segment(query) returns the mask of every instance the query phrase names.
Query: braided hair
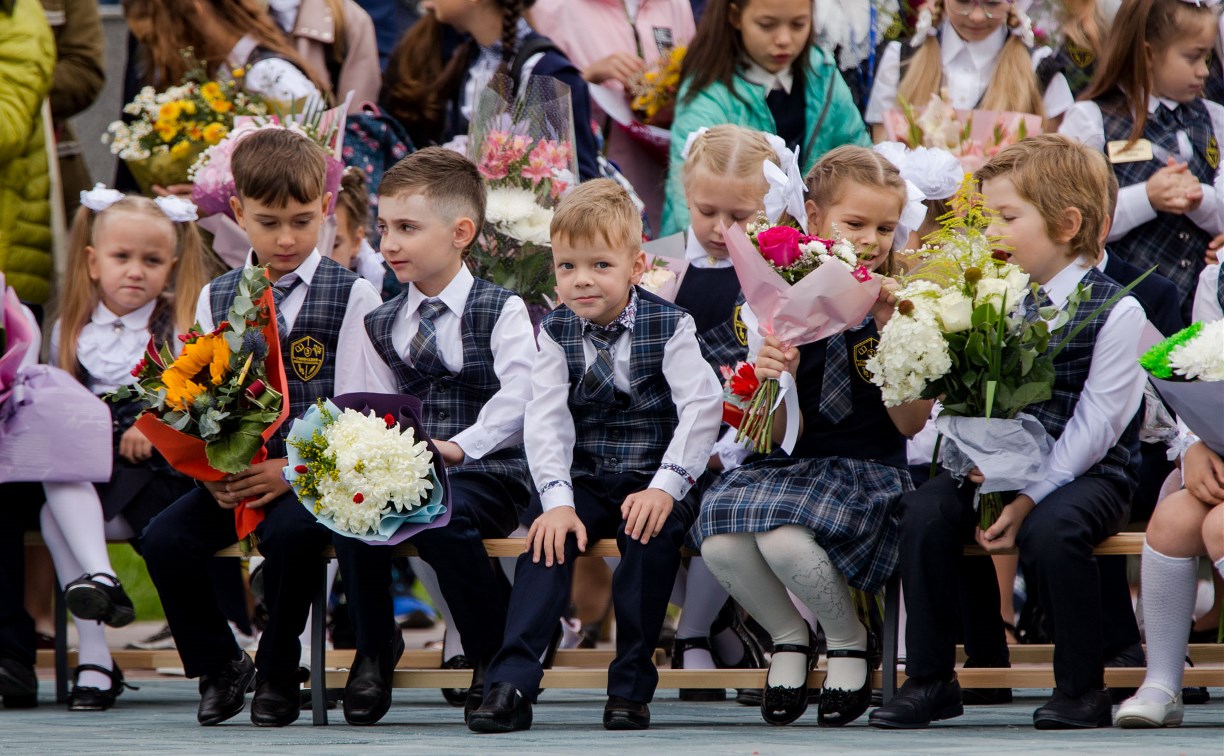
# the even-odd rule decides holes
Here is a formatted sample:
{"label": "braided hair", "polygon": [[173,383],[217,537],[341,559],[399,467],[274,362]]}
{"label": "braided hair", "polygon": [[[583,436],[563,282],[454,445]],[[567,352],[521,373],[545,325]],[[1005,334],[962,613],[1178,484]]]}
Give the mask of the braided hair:
{"label": "braided hair", "polygon": [[499,0],[503,15],[502,22],[501,54],[502,60],[499,73],[509,75],[518,49],[518,25],[527,4],[522,0]]}

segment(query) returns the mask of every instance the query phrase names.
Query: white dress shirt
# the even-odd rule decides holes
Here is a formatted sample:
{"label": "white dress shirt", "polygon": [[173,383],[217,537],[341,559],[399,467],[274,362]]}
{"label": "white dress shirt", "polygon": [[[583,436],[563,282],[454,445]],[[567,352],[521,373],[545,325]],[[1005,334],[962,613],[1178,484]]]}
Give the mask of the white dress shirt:
{"label": "white dress shirt", "polygon": [[[693,319],[685,314],[664,348],[662,372],[669,385],[678,420],[672,438],[648,487],[663,490],[677,500],[686,496],[693,483],[671,468],[678,465],[695,480],[705,471],[721,422],[722,389],[702,356]],[[543,511],[562,506],[574,507],[571,473],[577,433],[568,405],[571,388],[565,350],[542,329],[539,334],[540,351],[532,371],[533,395],[526,409],[524,439],[532,476],[540,492]],[[628,393],[630,388],[630,360],[632,352],[632,328],[623,332],[612,345],[614,385],[618,391]],[[596,357],[596,350],[588,337],[583,337],[585,364],[589,367]]]}
{"label": "white dress shirt", "polygon": [[[364,317],[381,304],[381,296],[371,283],[359,278],[352,286],[342,322],[335,355],[335,395],[363,390],[359,388],[342,390],[343,386],[362,385],[364,369],[361,344],[365,341]],[[282,288],[291,285],[296,278],[301,280],[283,300],[279,308],[290,335],[309,291],[310,285],[322,258],[317,248],[293,271],[282,276],[277,282]],[[210,300],[211,282],[204,286],[197,303],[196,320],[204,332],[211,331],[215,326]],[[246,267],[254,267],[256,263],[253,252],[248,257]]]}
{"label": "white dress shirt", "polygon": [[[477,460],[496,451],[522,443],[524,407],[531,396],[531,372],[536,353],[533,329],[525,304],[517,295],[506,302],[491,333],[490,346],[493,356],[493,368],[501,385],[498,391],[481,409],[475,423],[448,440],[462,447],[466,459]],[[457,275],[436,298],[427,298],[412,284],[392,326],[392,341],[394,348],[406,364],[412,365],[410,345],[419,328],[419,306],[428,299],[442,300],[447,309],[435,318],[438,355],[443,365],[454,374],[463,368],[462,314],[475,279],[466,267],[461,267]],[[338,393],[361,391],[380,393],[400,393],[394,369],[384,361],[363,328],[360,340],[362,353],[363,372],[361,385],[350,385]]]}
{"label": "white dress shirt", "polygon": [[733,267],[733,262],[729,256],[721,258],[714,257],[708,253],[697,238],[691,227],[688,231],[685,252],[685,260],[694,267],[705,269],[719,269]]}
{"label": "white dress shirt", "polygon": [[[1140,406],[1145,378],[1138,363],[1139,345],[1146,319],[1143,309],[1133,297],[1127,296],[1118,301],[1108,315],[1098,334],[1093,349],[1090,369],[1072,415],[1051,451],[1044,479],[1023,489],[1020,493],[1028,496],[1037,504],[1060,487],[1083,475],[1115,445]],[[1053,304],[1061,309],[1090,268],[1073,261],[1042,287]]]}
{"label": "white dress shirt", "polygon": [[[1117,205],[1107,241],[1117,241],[1134,229],[1157,218],[1146,191],[1146,183],[1120,187]],[[1067,113],[1059,132],[1107,155],[1102,115],[1098,105],[1091,101],[1082,101],[1074,104]],[[1224,173],[1217,169],[1212,184],[1200,184],[1204,197],[1198,209],[1186,214],[1194,223],[1208,233],[1214,235],[1224,232]],[[1204,99],[1218,143],[1224,144],[1224,106]],[[1178,131],[1179,154],[1171,156],[1185,163],[1193,157],[1193,148],[1185,131]],[[1176,102],[1152,96],[1148,102],[1149,115],[1153,114],[1161,104],[1174,111],[1180,105]],[[1154,159],[1164,162],[1171,155],[1161,155],[1159,146],[1154,145]]]}
{"label": "white dress shirt", "polygon": [[788,96],[793,86],[793,71],[789,65],[776,73],[769,71],[749,58],[745,57],[741,60],[740,73],[745,80],[763,87],[767,95],[777,89],[782,89]]}
{"label": "white dress shirt", "polygon": [[[988,38],[975,42],[966,42],[945,20],[940,37],[940,46],[943,69],[943,88],[947,90],[951,105],[958,109],[975,109],[987,89],[994,74],[999,56],[1010,34],[1004,25]],[[900,61],[901,45],[909,42],[893,41],[888,44],[880,61],[865,114],[865,121],[870,124],[883,123],[886,111],[898,107],[897,92],[901,78]],[[1059,73],[1052,78],[1043,95],[1043,106],[1046,118],[1056,118],[1068,110],[1075,101],[1064,75]],[[1032,52],[1032,65],[1035,70],[1039,63],[1052,52],[1048,47]],[[910,103],[915,107],[923,107],[928,103]]]}
{"label": "white dress shirt", "polygon": [[1208,323],[1224,318],[1224,313],[1218,295],[1219,279],[1221,275],[1221,267],[1218,263],[1206,267],[1200,275],[1194,298],[1192,312],[1192,321]]}
{"label": "white dress shirt", "polygon": [[[123,316],[116,315],[100,301],[89,320],[82,328],[77,341],[77,359],[93,379],[88,388],[99,396],[136,381],[130,372],[143,356],[150,339],[149,321],[158,301],[154,299],[137,309]],[[58,359],[61,322],[57,320],[52,329],[50,348],[53,361]],[[73,373],[76,366],[58,366]],[[169,345],[173,351],[178,343]]]}

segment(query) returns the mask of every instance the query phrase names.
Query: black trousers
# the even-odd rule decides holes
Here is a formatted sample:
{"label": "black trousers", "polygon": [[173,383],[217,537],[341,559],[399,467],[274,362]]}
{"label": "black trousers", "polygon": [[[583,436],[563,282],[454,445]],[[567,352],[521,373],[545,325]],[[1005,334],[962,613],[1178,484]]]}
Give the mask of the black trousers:
{"label": "black trousers", "polygon": [[[617,621],[617,653],[609,669],[607,694],[646,704],[651,700],[659,678],[652,659],[680,562],[680,549],[698,510],[695,490],[675,504],[660,533],[644,545],[626,535],[620,507],[627,495],[646,488],[652,476],[640,472],[596,477],[581,477],[573,479],[576,514],[586,527],[589,541],[615,537],[622,556],[613,576],[612,599]],[[530,552],[519,557],[507,617],[504,644],[487,675],[487,684],[511,682],[528,700],[536,701],[543,673],[540,661],[570,600],[574,560],[579,555],[576,536],[570,534],[564,543],[565,562],[548,567],[533,561]]]}
{"label": "black trousers", "polygon": [[[237,541],[232,511],[222,509],[205,489],[198,487],[151,520],[140,541],[149,571],[158,592],[188,678],[208,674],[241,654],[220,608],[207,566],[215,552]],[[332,531],[318,524],[291,492],[268,505],[266,517],[255,530],[264,562],[262,566],[269,623],[262,636],[256,658],[260,679],[295,679],[300,663],[300,637],[322,573],[321,550],[332,542]]]}
{"label": "black trousers", "polygon": [[[949,678],[954,668],[960,597],[967,589],[983,597],[965,608],[975,614],[966,624],[966,639],[973,637],[976,648],[966,648],[970,657],[991,659],[1003,638],[997,591],[987,586],[995,581],[988,557],[964,558],[962,546],[972,542],[977,516],[972,507],[972,485],[958,486],[949,473],[943,473],[903,498],[900,565],[907,616],[907,676],[922,678]],[[1129,492],[1109,480],[1084,476],[1056,490],[1034,509],[1021,526],[1016,542],[1027,581],[1036,585],[1043,610],[1051,621],[1055,644],[1054,667],[1057,688],[1073,698],[1102,685],[1104,655],[1102,593],[1097,561],[1091,552],[1096,544],[1119,531],[1128,518]],[[969,571],[980,574],[967,581],[963,575]]]}
{"label": "black trousers", "polygon": [[[517,526],[519,510],[525,506],[529,493],[524,486],[485,472],[448,471],[451,517],[448,525],[420,532],[410,539],[420,557],[436,570],[441,591],[451,611],[466,655],[479,662],[489,662],[501,647],[506,614],[506,598],[481,539],[507,537]],[[336,535],[335,540],[339,565],[355,630],[357,651],[372,658],[388,645],[396,629],[391,594],[391,549]]]}
{"label": "black trousers", "polygon": [[0,502],[4,503],[6,509],[4,522],[0,526],[0,657],[13,658],[24,664],[34,665],[36,657],[36,641],[34,623],[24,606],[25,572],[24,533],[32,523],[36,528],[38,510],[43,501],[42,485],[38,483],[11,483],[0,485]]}

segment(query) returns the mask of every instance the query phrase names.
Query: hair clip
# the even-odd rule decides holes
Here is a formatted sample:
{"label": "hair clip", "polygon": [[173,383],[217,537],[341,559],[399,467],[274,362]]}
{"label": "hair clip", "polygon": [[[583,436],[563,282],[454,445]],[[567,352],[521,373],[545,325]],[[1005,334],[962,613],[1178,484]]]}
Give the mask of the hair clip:
{"label": "hair clip", "polygon": [[192,201],[172,195],[157,197],[154,201],[166,216],[175,223],[198,221],[198,208]]}
{"label": "hair clip", "polygon": [[933,20],[933,15],[930,9],[930,4],[925,4],[919,12],[915,24],[914,34],[909,43],[911,47],[919,47],[925,42],[927,38],[936,36],[937,31],[934,27]]}
{"label": "hair clip", "polygon": [[81,205],[96,213],[103,211],[124,198],[125,194],[117,190],[106,187],[103,183],[99,182],[91,190],[81,190],[79,194]]}
{"label": "hair clip", "polygon": [[790,150],[782,138],[772,134],[766,134],[766,139],[774,149],[778,163],[763,161],[762,169],[769,188],[763,200],[767,218],[772,222],[777,222],[784,210],[807,232],[804,199],[806,187],[798,161],[798,149]]}
{"label": "hair clip", "polygon": [[686,139],[684,147],[682,151],[682,159],[687,160],[690,154],[691,150],[697,139],[709,130],[709,128],[703,126],[691,132]]}
{"label": "hair clip", "polygon": [[1011,27],[1009,31],[1011,35],[1018,37],[1029,49],[1035,46],[1035,40],[1032,19],[1024,10],[1014,3],[1011,4],[1011,12],[1016,21],[1015,25]]}

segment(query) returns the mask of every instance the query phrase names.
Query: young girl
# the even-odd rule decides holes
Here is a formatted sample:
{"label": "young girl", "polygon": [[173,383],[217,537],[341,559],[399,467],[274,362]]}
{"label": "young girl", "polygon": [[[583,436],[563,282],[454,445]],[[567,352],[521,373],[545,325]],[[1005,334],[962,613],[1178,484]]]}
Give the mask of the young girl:
{"label": "young girl", "polygon": [[729,122],[782,137],[789,148],[800,147],[800,161],[805,171],[826,151],[843,144],[871,144],[849,91],[834,62],[811,42],[812,2],[805,0],[711,0],[704,11],[695,37],[684,59],[671,141],[668,182],[663,213],[663,234],[682,231],[689,222],[681,178],[682,152],[689,134],[699,127]]}
{"label": "young girl", "polygon": [[382,256],[368,243],[369,193],[364,175],[360,168],[350,166],[343,171],[335,211],[337,228],[331,254],[333,260],[355,271],[381,290],[384,282],[385,272]]}
{"label": "young girl", "polygon": [[[466,135],[478,94],[495,74],[512,76],[519,91],[531,75],[553,77],[570,88],[576,153],[582,181],[599,176],[598,151],[592,129],[588,90],[580,72],[548,39],[534,32],[523,18],[523,11],[533,6],[533,0],[427,0],[422,7],[430,12],[417,22],[393,52],[386,71],[382,103],[392,115],[403,123],[417,146],[444,143],[459,135]],[[456,47],[445,45],[447,29],[471,36]],[[443,50],[453,50],[447,59]]]}
{"label": "young girl", "polygon": [[1214,187],[1220,176],[1220,144],[1224,139],[1224,107],[1200,97],[1217,35],[1218,7],[1181,0],[1125,0],[1111,35],[1109,52],[1097,79],[1070,111],[1060,132],[1106,153],[1122,188],[1108,238],[1111,253],[1145,270],[1155,264],[1158,273],[1174,281],[1180,292],[1183,317],[1189,321],[1197,278],[1205,265],[1203,253],[1214,236],[1224,231],[1224,200]]}
{"label": "young girl", "polygon": [[1041,115],[1052,124],[1074,103],[1065,76],[1055,72],[1043,87],[1033,69],[1048,52],[1033,53],[1031,22],[1013,0],[931,0],[930,6],[921,11],[915,36],[908,42],[890,41],[881,58],[865,116],[877,141],[886,138],[883,123],[886,112],[899,106],[902,99],[916,108],[925,107],[932,95],[944,93],[954,108],[1008,111]]}
{"label": "young girl", "polygon": [[1078,97],[1090,84],[1095,72],[1097,61],[1103,56],[1105,48],[1104,34],[1109,27],[1096,0],[1065,0],[1056,7],[1062,40],[1051,54],[1046,54],[1043,47],[1034,56],[1034,60],[1040,55],[1046,56],[1038,62],[1036,71],[1039,82],[1048,86],[1056,74],[1063,74],[1073,96]]}
{"label": "young girl", "polygon": [[[73,373],[98,396],[133,381],[131,372],[150,342],[174,344],[174,333],[186,331],[192,322],[196,295],[214,273],[207,265],[194,223],[195,206],[175,198],[146,199],[99,187],[81,194],[82,205],[74,222],[61,311],[51,333],[51,352],[56,365]],[[191,482],[171,470],[133,424],[142,408],[135,400],[110,405],[114,423],[114,464],[111,482],[96,487],[86,483],[45,483],[46,504],[41,513],[42,532],[65,588],[67,605],[77,619],[79,659],[69,710],[106,710],[124,689],[123,674],[109,656],[101,623],[119,627],[133,620],[132,605],[116,579],[106,551],[106,538],[134,538],[156,513],[192,487]],[[171,285],[183,295],[175,299],[166,294]]]}
{"label": "young girl", "polygon": [[[787,423],[800,423],[800,436],[792,454],[778,452],[723,475],[707,493],[694,531],[711,572],[771,635],[775,646],[761,708],[763,719],[773,725],[793,722],[807,709],[807,674],[816,652],[810,629],[789,599],[788,589],[808,607],[826,632],[829,668],[819,703],[820,725],[843,725],[861,716],[870,702],[870,669],[879,662],[878,651],[858,617],[847,584],[870,592],[879,589],[897,563],[896,499],[912,487],[906,467],[905,438],[921,430],[932,404],[926,400],[886,410],[879,392],[858,366],[892,312],[890,286],[885,286],[871,316],[859,327],[812,344],[789,349],[770,336],[754,350],[758,377],[776,378],[786,371],[796,378],[801,416],[775,418],[775,434],[779,439]],[[831,239],[835,230],[856,244],[870,269],[886,274],[891,272],[893,237],[908,191],[896,168],[881,156],[865,148],[846,146],[824,155],[808,176],[808,228],[814,234]]]}
{"label": "young girl", "polygon": [[376,101],[381,87],[382,75],[374,25],[369,14],[355,0],[279,0],[269,4],[269,11],[276,23],[292,38],[294,47],[313,73],[319,77],[323,85],[341,101],[350,90],[355,94],[349,108],[351,114],[359,114],[363,103]]}

